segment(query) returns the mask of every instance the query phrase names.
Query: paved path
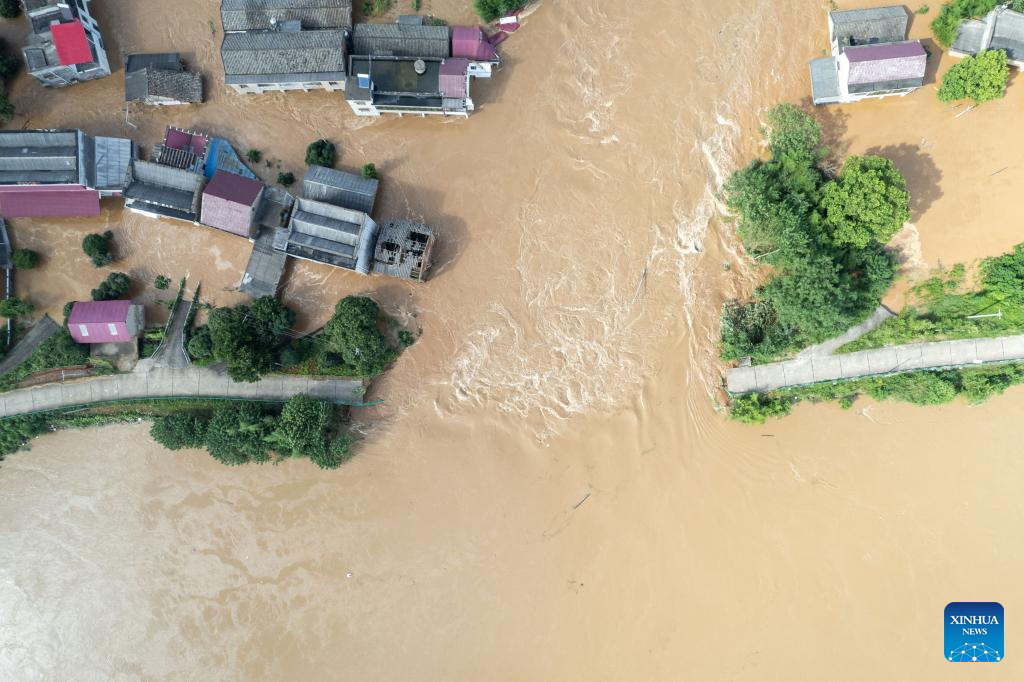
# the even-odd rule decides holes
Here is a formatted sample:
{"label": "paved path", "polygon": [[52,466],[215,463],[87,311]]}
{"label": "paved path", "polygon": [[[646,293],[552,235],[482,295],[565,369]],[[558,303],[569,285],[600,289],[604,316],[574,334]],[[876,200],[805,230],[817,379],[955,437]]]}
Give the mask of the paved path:
{"label": "paved path", "polygon": [[191,367],[183,369],[154,368],[147,372],[136,372],[95,377],[16,390],[0,394],[0,417],[115,400],[175,397],[225,397],[261,400],[286,400],[294,395],[303,393],[339,404],[357,404],[363,400],[364,387],[361,381],[341,379],[324,379],[296,376],[269,376],[256,383],[235,383],[227,375],[211,369]]}
{"label": "paved path", "polygon": [[843,334],[834,338],[813,346],[808,347],[797,354],[795,358],[830,356],[839,348],[858,339],[868,333],[876,329],[889,319],[896,315],[884,306],[880,305],[864,322],[849,329]]}
{"label": "paved path", "polygon": [[184,328],[188,317],[191,301],[181,300],[174,310],[164,339],[157,353],[152,356],[150,364],[157,367],[180,369],[188,367],[191,363],[185,352],[183,342]]}
{"label": "paved path", "polygon": [[26,335],[11,351],[0,364],[0,375],[5,374],[24,362],[40,345],[62,328],[48,314],[43,316],[29,331]]}
{"label": "paved path", "polygon": [[729,369],[727,373],[727,389],[732,394],[761,392],[788,387],[916,370],[951,368],[978,364],[1014,361],[1024,361],[1024,335],[909,344],[862,351],[848,354],[799,357],[788,361]]}

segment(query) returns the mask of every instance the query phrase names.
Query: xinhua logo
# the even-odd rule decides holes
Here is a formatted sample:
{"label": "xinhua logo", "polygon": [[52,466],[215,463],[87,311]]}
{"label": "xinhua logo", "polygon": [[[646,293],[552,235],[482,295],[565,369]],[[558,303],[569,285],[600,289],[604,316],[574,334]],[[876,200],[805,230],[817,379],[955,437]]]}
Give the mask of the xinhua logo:
{"label": "xinhua logo", "polygon": [[949,662],[999,662],[1004,656],[1004,609],[998,602],[952,602],[946,606],[944,615],[945,619],[944,633],[945,657]]}

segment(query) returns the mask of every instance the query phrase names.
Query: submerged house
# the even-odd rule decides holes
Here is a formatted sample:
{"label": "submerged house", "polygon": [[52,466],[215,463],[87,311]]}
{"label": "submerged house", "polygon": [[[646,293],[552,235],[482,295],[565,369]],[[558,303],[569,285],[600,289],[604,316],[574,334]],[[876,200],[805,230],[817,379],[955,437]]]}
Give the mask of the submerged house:
{"label": "submerged house", "polygon": [[314,165],[309,167],[303,183],[303,192],[306,198],[315,201],[324,202],[372,215],[379,186],[378,180],[351,173]]}
{"label": "submerged house", "polygon": [[132,163],[129,172],[129,183],[124,193],[125,207],[135,212],[152,217],[168,217],[194,223],[198,222],[202,193],[207,181],[204,175],[191,171],[151,162],[137,160]]}
{"label": "submerged house", "polygon": [[175,53],[161,53],[157,54],[130,54],[125,61],[125,100],[129,102],[139,102],[149,105],[167,106],[203,102],[203,87],[201,74],[187,71],[179,54]]}
{"label": "submerged house", "polygon": [[466,116],[476,108],[470,94],[470,79],[474,77],[489,78],[500,61],[494,46],[479,27],[462,27],[434,26],[401,22],[394,24],[358,24],[353,28],[351,53],[345,89],[347,101],[356,115],[377,117],[383,114]]}
{"label": "submerged house", "polygon": [[297,23],[302,30],[332,29],[349,29],[352,25],[352,0],[221,0],[221,15],[224,32],[276,30],[286,25]]}
{"label": "submerged house", "polygon": [[274,244],[291,256],[344,268],[366,275],[373,269],[373,259],[377,238],[378,226],[367,214],[326,203],[299,198],[288,225],[287,233],[280,244]]}
{"label": "submerged house", "polygon": [[98,215],[100,210],[99,198],[121,196],[127,184],[129,165],[139,154],[136,146],[130,139],[90,136],[79,130],[59,129],[55,130],[0,130],[0,217],[61,217]]}
{"label": "submerged house", "polygon": [[312,31],[294,30],[290,27],[279,31],[258,31],[225,33],[221,50],[226,85],[243,94],[260,94],[268,92],[297,90],[308,91],[321,89],[329,91],[343,91],[346,75],[345,62],[347,33],[343,30],[318,30]]}
{"label": "submerged house", "polygon": [[900,6],[859,10],[835,11],[829,13],[830,40],[833,56],[812,60],[810,66],[812,97],[815,104],[848,103],[867,98],[878,98],[894,95],[905,95],[923,86],[927,68],[927,55],[920,41],[905,41],[908,19],[907,11]]}
{"label": "submerged house", "polygon": [[958,57],[973,56],[987,50],[1005,50],[1009,63],[1024,69],[1024,14],[1012,10],[1004,6],[995,8],[983,20],[973,19],[966,20],[958,26],[957,36],[949,51],[950,54]]}
{"label": "submerged house", "polygon": [[433,231],[428,225],[406,220],[392,220],[384,223],[378,237],[374,254],[373,273],[419,281],[424,281],[429,268],[435,241]]}
{"label": "submerged house", "polygon": [[22,0],[31,26],[31,31],[22,50],[28,73],[46,87],[60,87],[109,76],[111,72],[102,37],[97,23],[89,11],[90,0]]}
{"label": "submerged house", "polygon": [[68,318],[67,327],[73,339],[80,344],[121,343],[134,342],[145,326],[144,305],[134,304],[128,300],[114,300],[112,301],[97,301],[75,302]]}
{"label": "submerged house", "polygon": [[262,182],[224,171],[218,171],[203,191],[200,222],[204,225],[251,239],[256,236],[257,218],[265,188]]}

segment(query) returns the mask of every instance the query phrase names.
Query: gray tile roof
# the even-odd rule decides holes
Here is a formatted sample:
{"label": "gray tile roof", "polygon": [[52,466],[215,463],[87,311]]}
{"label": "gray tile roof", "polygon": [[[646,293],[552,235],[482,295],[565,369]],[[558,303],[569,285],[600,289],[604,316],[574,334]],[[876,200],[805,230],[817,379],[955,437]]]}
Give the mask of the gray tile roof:
{"label": "gray tile roof", "polygon": [[172,209],[188,215],[193,219],[197,216],[203,188],[205,184],[205,177],[200,174],[146,161],[136,160],[132,165],[130,176],[131,181],[125,192],[125,197],[142,202]]}
{"label": "gray tile roof", "polygon": [[355,174],[314,165],[309,168],[303,183],[303,192],[306,198],[316,201],[329,203],[368,214],[372,214],[379,183],[374,179],[367,179]]}
{"label": "gray tile roof", "polygon": [[345,80],[345,32],[341,30],[319,30],[321,31],[225,33],[222,49],[222,58],[227,84],[269,82],[297,82],[331,80]]}
{"label": "gray tile roof", "polygon": [[812,98],[815,104],[828,103],[838,101],[840,96],[838,74],[835,59],[830,57],[817,59],[810,62],[810,70],[812,89]]}
{"label": "gray tile roof", "polygon": [[181,58],[178,53],[138,53],[128,55],[125,59],[125,72],[128,73],[149,67],[154,67],[167,70],[176,71],[184,70],[184,66]]}
{"label": "gray tile roof", "polygon": [[125,101],[145,101],[168,100],[193,103],[203,101],[202,75],[186,71],[174,71],[150,67],[127,73],[125,80]]}
{"label": "gray tile roof", "polygon": [[368,274],[372,267],[374,249],[377,239],[378,225],[365,214],[325,203],[299,198],[289,224],[287,243],[287,252],[294,256],[318,261]]}
{"label": "gray tile roof", "polygon": [[968,20],[961,23],[958,29],[956,38],[951,48],[954,51],[966,54],[975,55],[983,49],[986,38],[987,27],[986,22],[977,20]]}
{"label": "gray tile roof", "polygon": [[437,26],[371,23],[354,25],[352,36],[353,54],[358,55],[448,58],[451,54],[451,32],[449,26]]}
{"label": "gray tile roof", "polygon": [[1006,51],[1009,59],[1014,60],[1024,60],[1024,15],[1010,10],[1006,10],[998,13],[991,43],[988,49],[1002,49]]}
{"label": "gray tile roof", "polygon": [[829,14],[833,24],[834,37],[838,42],[840,51],[851,45],[856,45],[902,41],[905,39],[909,21],[909,16],[905,8],[900,5],[876,8],[855,10],[833,11]]}
{"label": "gray tile roof", "polygon": [[30,131],[6,130],[0,132],[0,184],[9,184],[21,182],[60,183],[73,183],[84,182],[84,178],[79,173],[79,147],[80,133],[75,130],[52,130]]}
{"label": "gray tile roof", "polygon": [[351,28],[352,22],[352,0],[221,0],[221,16],[225,32],[236,31],[270,30],[288,21],[299,21],[303,29]]}

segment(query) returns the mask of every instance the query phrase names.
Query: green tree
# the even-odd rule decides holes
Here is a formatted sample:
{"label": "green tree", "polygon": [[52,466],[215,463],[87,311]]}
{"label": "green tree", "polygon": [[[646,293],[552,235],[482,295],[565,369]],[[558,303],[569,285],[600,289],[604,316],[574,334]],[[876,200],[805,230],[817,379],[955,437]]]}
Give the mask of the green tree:
{"label": "green tree", "polygon": [[13,297],[0,300],[0,316],[7,318],[16,318],[30,315],[34,311],[34,307],[31,303]]}
{"label": "green tree", "polygon": [[307,147],[306,160],[307,165],[317,165],[330,168],[334,166],[336,149],[333,143],[325,139],[321,139],[312,143]]}
{"label": "green tree", "polygon": [[1005,300],[1019,304],[1024,304],[1024,244],[1017,244],[1012,252],[996,257],[987,258],[982,263],[981,270],[985,287],[989,290],[998,294]]}
{"label": "green tree", "polygon": [[156,289],[162,290],[166,290],[168,287],[171,281],[169,278],[163,275],[157,275],[154,281],[154,285]]}
{"label": "green tree", "polygon": [[103,267],[111,264],[114,260],[111,251],[111,243],[113,238],[113,234],[110,230],[102,234],[89,234],[83,239],[82,246],[84,252],[91,260],[95,267]]}
{"label": "green tree", "polygon": [[310,397],[301,393],[292,397],[285,405],[277,421],[275,431],[267,438],[274,450],[284,457],[304,457],[309,458],[322,457],[328,449],[328,433],[334,413],[334,406],[327,401]]}
{"label": "green tree", "polygon": [[114,272],[109,274],[105,280],[100,284],[98,288],[92,290],[91,294],[93,301],[122,300],[127,296],[131,285],[131,279],[124,273]]}
{"label": "green tree", "polygon": [[11,257],[13,266],[18,269],[33,269],[38,265],[40,258],[38,253],[34,250],[22,248],[14,250]]}
{"label": "green tree", "polygon": [[732,401],[730,407],[730,417],[734,420],[749,424],[762,424],[769,418],[775,418],[788,415],[792,409],[793,401],[790,399],[761,394],[753,394],[735,397]]}
{"label": "green tree", "polygon": [[820,126],[813,117],[791,104],[783,103],[773,107],[767,114],[768,123],[767,132],[768,143],[774,157],[785,157],[816,163],[824,156],[824,151],[821,147],[821,139]]}
{"label": "green tree", "polygon": [[255,149],[249,149],[246,154],[248,161],[254,163],[258,163],[262,158],[262,154],[261,150]]}
{"label": "green tree", "polygon": [[16,56],[7,52],[7,46],[5,41],[0,40],[0,78],[9,79],[16,75],[20,68],[21,64],[21,60]]}
{"label": "green tree", "polygon": [[378,174],[374,163],[368,163],[363,166],[361,172],[363,178],[370,179],[378,179]]}
{"label": "green tree", "polygon": [[873,242],[884,244],[910,219],[909,198],[905,180],[900,172],[889,159],[875,156],[848,157],[838,178],[824,186],[821,207],[833,240],[838,245],[863,249]]}
{"label": "green tree", "polygon": [[211,313],[208,324],[215,358],[226,363],[229,376],[235,381],[256,382],[271,368],[281,344],[281,338],[294,322],[294,313],[274,298],[269,296],[256,299],[250,306],[240,305],[230,308],[217,308]]}
{"label": "green tree", "polygon": [[389,346],[377,326],[380,315],[380,308],[371,298],[350,296],[337,303],[334,314],[325,326],[323,334],[324,348],[327,352],[337,354],[346,369],[356,376],[367,377],[375,376],[383,372],[397,356],[397,351]]}
{"label": "green tree", "polygon": [[354,442],[354,438],[348,434],[341,434],[333,439],[327,448],[322,451],[317,451],[310,454],[309,458],[315,465],[322,469],[337,469],[353,456],[352,446]]}
{"label": "green tree", "polygon": [[1009,76],[1009,69],[1006,52],[1002,50],[989,50],[972,57],[966,57],[951,67],[944,76],[937,94],[940,101],[947,102],[969,98],[978,104],[1003,97]]}
{"label": "green tree", "polygon": [[10,102],[6,93],[0,91],[0,121],[5,123],[11,121],[15,115],[15,109],[12,103]]}
{"label": "green tree", "polygon": [[19,16],[21,12],[21,6],[19,0],[0,0],[0,17],[7,18],[15,18]]}
{"label": "green tree", "polygon": [[213,360],[213,344],[211,334],[208,326],[202,326],[195,331],[187,343],[187,351],[192,360],[201,366],[208,363]]}
{"label": "green tree", "polygon": [[518,9],[523,5],[523,0],[474,0],[473,5],[480,18],[485,22],[489,23]]}
{"label": "green tree", "polygon": [[169,450],[189,449],[203,447],[205,443],[206,422],[195,415],[186,413],[155,417],[149,433],[153,439]]}
{"label": "green tree", "polygon": [[288,187],[294,184],[295,180],[294,174],[290,172],[279,172],[277,178],[277,183],[283,186]]}
{"label": "green tree", "polygon": [[272,430],[273,418],[265,414],[261,405],[254,402],[240,402],[221,405],[214,409],[206,428],[205,439],[206,446],[211,456],[225,464],[232,465],[239,465],[252,462],[261,463],[270,460],[266,438]]}

